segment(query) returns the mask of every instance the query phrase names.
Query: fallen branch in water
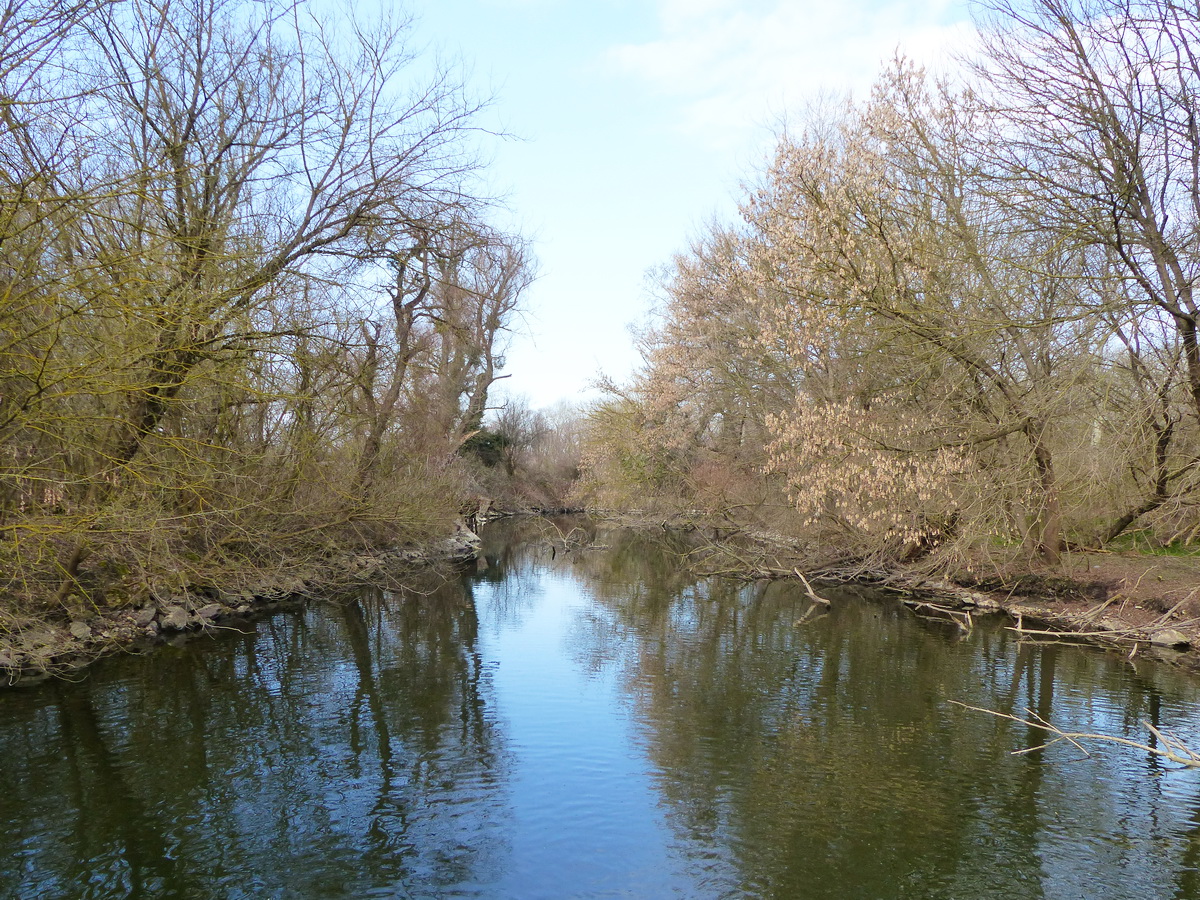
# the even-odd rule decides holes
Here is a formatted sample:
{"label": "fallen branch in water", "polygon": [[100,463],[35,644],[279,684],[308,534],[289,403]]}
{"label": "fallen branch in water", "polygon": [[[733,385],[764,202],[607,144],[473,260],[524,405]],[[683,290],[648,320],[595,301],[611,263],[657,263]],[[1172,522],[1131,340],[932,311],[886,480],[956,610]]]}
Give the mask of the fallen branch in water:
{"label": "fallen branch in water", "polygon": [[[1010,611],[1015,618],[1015,626],[1009,628],[1023,639],[1027,637],[1058,639],[1087,639],[1097,643],[1118,647],[1133,645],[1135,654],[1139,644],[1184,648],[1190,645],[1190,639],[1178,629],[1194,625],[1199,619],[1190,619],[1169,624],[1162,624],[1162,617],[1149,625],[1130,625],[1119,627],[1113,624],[1108,624],[1098,628],[1086,628],[1093,620],[1093,611],[1077,617],[1060,617],[1050,622],[1057,627],[1041,628],[1029,628],[1024,625],[1024,609],[1014,606]],[[1035,610],[1038,620],[1046,621],[1046,617]]]}
{"label": "fallen branch in water", "polygon": [[969,610],[958,610],[938,604],[914,600],[904,600],[900,601],[920,618],[938,622],[949,622],[955,625],[963,635],[970,635],[973,630],[973,620]]}
{"label": "fallen branch in water", "polygon": [[1017,626],[1006,629],[1022,636],[1029,635],[1037,637],[1064,638],[1101,638],[1114,641],[1122,640],[1139,642],[1147,642],[1142,632],[1132,627],[1121,630],[1110,629],[1090,631],[1080,630],[1038,629],[1024,628],[1019,621]]}
{"label": "fallen branch in water", "polygon": [[798,568],[794,568],[793,572],[801,581],[805,589],[807,596],[814,602],[827,607],[831,607],[831,602],[827,599],[815,593],[812,587],[804,575]]}
{"label": "fallen branch in water", "polygon": [[1141,722],[1161,746],[1154,746],[1129,739],[1105,734],[1064,731],[1029,709],[1024,709],[1030,718],[1025,718],[984,708],[973,706],[954,700],[948,701],[965,709],[1009,720],[1044,732],[1054,737],[1039,745],[1021,750],[1013,751],[1014,756],[1033,752],[1063,741],[1070,743],[1086,756],[1092,755],[1079,741],[1093,741],[1118,744],[1140,750],[1187,767],[1200,768],[1200,753],[1192,749],[1172,733],[1163,731],[1146,721]]}

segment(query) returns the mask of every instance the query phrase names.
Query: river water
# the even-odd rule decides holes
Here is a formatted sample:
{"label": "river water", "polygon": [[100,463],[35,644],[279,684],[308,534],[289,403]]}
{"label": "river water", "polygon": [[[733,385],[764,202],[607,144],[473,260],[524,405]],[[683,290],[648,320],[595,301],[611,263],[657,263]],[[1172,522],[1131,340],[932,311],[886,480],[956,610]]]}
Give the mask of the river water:
{"label": "river water", "polygon": [[810,604],[795,586],[695,579],[680,562],[677,539],[616,532],[601,535],[602,548],[552,551],[540,522],[491,529],[484,564],[469,574],[312,605],[221,636],[98,664],[78,683],[52,683],[0,693],[0,897],[397,898],[1200,898],[1200,772],[1178,769],[1142,751],[1101,745],[1086,756],[1067,744],[1013,756],[1043,739],[1028,727],[957,707],[952,700],[1008,712],[1034,711],[1073,731],[1098,731],[1146,740],[1143,719],[1200,738],[1199,683],[1167,666],[1076,647],[1023,645],[996,622],[969,633],[916,618],[893,601],[845,590],[831,592],[832,612],[806,618]]}

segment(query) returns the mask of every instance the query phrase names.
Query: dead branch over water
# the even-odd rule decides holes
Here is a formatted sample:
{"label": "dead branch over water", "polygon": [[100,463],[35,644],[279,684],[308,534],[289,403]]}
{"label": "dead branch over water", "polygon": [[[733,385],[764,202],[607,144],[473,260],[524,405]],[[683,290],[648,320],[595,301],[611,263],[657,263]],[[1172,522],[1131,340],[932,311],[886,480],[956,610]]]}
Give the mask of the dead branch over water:
{"label": "dead branch over water", "polygon": [[1157,743],[1148,744],[1117,736],[1098,733],[1078,732],[1068,732],[1051,723],[1029,708],[1025,709],[1026,717],[1018,716],[950,700],[950,703],[968,710],[1015,722],[1045,733],[1049,736],[1048,740],[1036,746],[1014,751],[1015,755],[1027,754],[1063,742],[1069,743],[1087,757],[1091,755],[1082,742],[1087,741],[1125,746],[1148,753],[1189,768],[1200,768],[1200,753],[1192,749],[1181,739],[1171,732],[1164,731],[1143,720],[1142,724],[1150,733]]}

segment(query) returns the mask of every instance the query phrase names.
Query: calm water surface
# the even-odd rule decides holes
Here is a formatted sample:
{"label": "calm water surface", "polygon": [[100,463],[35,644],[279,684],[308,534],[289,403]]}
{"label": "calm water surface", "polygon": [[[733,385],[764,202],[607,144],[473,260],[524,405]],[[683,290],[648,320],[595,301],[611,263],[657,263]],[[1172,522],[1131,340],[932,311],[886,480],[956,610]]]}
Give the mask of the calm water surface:
{"label": "calm water surface", "polygon": [[1040,739],[1026,727],[960,709],[950,699],[1020,714],[1027,707],[1065,727],[1145,738],[1141,720],[1199,736],[1198,683],[1165,666],[1069,647],[1020,645],[1000,627],[979,627],[968,637],[917,619],[893,603],[839,591],[829,614],[805,620],[809,602],[789,584],[746,585],[689,577],[671,547],[624,531],[601,536],[608,548],[554,554],[529,523],[491,531],[485,569],[417,590],[379,591],[263,621],[241,633],[102,664],[78,684],[57,683],[0,693],[0,897],[332,898],[337,897],[630,898],[1200,898],[1200,772],[1178,770],[1138,751],[1102,747],[1087,758],[1067,745],[1013,757]]}

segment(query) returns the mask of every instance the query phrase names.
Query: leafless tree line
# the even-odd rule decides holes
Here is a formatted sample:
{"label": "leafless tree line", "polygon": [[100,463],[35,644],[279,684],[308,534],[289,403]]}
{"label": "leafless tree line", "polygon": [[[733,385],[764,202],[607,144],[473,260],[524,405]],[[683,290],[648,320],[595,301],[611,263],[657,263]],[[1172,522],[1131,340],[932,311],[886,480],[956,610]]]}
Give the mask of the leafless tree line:
{"label": "leafless tree line", "polygon": [[491,226],[478,153],[480,105],[454,71],[413,55],[410,22],[400,18],[324,18],[301,0],[134,0],[69,3],[13,0],[0,9],[0,567],[11,601],[88,604],[169,591],[269,560],[415,537],[447,526],[462,492],[454,451],[482,422],[489,389],[501,371],[506,329],[534,268],[526,243]]}

